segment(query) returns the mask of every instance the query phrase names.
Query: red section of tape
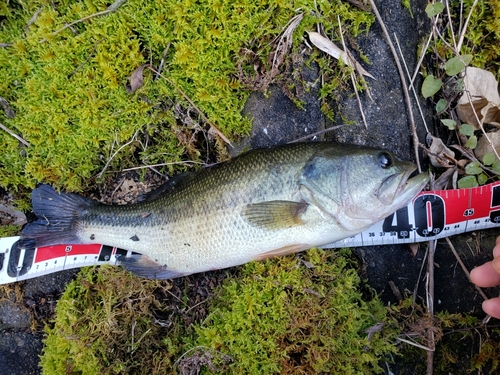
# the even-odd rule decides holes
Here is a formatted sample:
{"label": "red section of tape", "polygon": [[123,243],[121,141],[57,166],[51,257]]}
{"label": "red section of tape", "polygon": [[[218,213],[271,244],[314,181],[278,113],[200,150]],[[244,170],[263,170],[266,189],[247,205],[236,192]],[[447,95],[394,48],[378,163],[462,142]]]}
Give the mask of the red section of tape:
{"label": "red section of tape", "polygon": [[78,244],[76,245],[58,245],[54,246],[42,247],[38,248],[36,254],[35,259],[35,263],[41,262],[60,257],[63,257],[67,255],[75,256],[76,255],[99,255],[102,245],[98,244],[94,244],[86,245]]}

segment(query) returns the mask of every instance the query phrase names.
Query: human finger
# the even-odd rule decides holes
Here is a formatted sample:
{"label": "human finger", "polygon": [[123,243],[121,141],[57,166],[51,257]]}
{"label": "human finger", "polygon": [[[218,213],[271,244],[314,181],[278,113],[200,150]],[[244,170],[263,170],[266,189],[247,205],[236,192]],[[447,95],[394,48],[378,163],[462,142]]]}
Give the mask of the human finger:
{"label": "human finger", "polygon": [[494,248],[493,249],[493,256],[495,257],[499,257],[500,255],[500,236],[498,236],[496,240],[496,244]]}
{"label": "human finger", "polygon": [[470,276],[471,281],[475,284],[480,287],[492,287],[500,285],[500,275],[493,266],[493,262],[491,261],[477,267],[471,271]]}
{"label": "human finger", "polygon": [[485,313],[495,318],[500,319],[500,297],[496,297],[490,299],[483,302],[482,307]]}

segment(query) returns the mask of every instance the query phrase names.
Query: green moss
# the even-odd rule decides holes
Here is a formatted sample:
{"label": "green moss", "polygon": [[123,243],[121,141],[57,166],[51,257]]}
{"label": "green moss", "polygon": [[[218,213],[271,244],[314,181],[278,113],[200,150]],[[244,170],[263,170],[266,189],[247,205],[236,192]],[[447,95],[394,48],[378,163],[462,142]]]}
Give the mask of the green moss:
{"label": "green moss", "polygon": [[18,236],[21,231],[22,226],[12,225],[0,225],[0,238],[3,237]]}
{"label": "green moss", "polygon": [[133,276],[119,268],[110,267],[84,268],[76,280],[69,284],[57,305],[57,312],[53,328],[47,327],[47,336],[41,362],[44,374],[142,374],[146,368],[148,374],[164,374],[164,368],[171,368],[182,347],[181,340],[186,331],[183,327],[176,326],[177,322],[171,322],[173,327],[159,325],[155,315],[163,311],[158,297],[169,292],[170,283],[141,279]]}
{"label": "green moss", "polygon": [[[106,9],[110,2],[103,0],[76,2],[65,0],[51,2],[33,0],[21,3],[11,2],[1,7],[0,41],[12,44],[0,50],[0,92],[16,113],[15,118],[8,118],[0,111],[0,121],[31,144],[26,148],[5,132],[0,132],[0,141],[4,146],[4,157],[0,162],[0,185],[10,190],[33,187],[40,182],[49,183],[72,190],[83,190],[96,183],[96,176],[121,144],[136,140],[115,155],[108,170],[118,170],[134,165],[168,162],[167,173],[184,168],[179,161],[200,157],[193,149],[201,150],[205,147],[208,128],[182,94],[180,89],[195,103],[214,125],[230,138],[249,133],[251,123],[240,114],[249,93],[238,80],[238,61],[243,50],[252,50],[265,68],[274,46],[273,41],[299,8],[306,15],[294,35],[296,49],[306,30],[313,29],[318,21],[332,38],[336,39],[337,15],[341,16],[346,31],[354,35],[367,29],[373,20],[373,16],[349,4],[340,2],[299,0],[254,2],[206,0],[200,2],[167,0],[144,3],[138,0],[129,0],[115,12],[78,23],[57,34],[53,33],[68,23]],[[144,85],[133,94],[128,94],[125,85],[132,72],[146,62],[158,67],[166,51],[162,73],[170,82],[162,78],[155,80],[152,72],[145,70]],[[242,68],[253,73],[253,63],[249,63]],[[34,21],[28,22],[36,14]]]}
{"label": "green moss", "polygon": [[[293,256],[247,264],[240,269],[241,275],[225,280],[222,288],[207,301],[197,302],[191,307],[177,295],[170,299],[172,283],[139,279],[117,268],[109,267],[83,269],[77,279],[69,285],[58,303],[53,327],[47,327],[47,337],[41,363],[44,375],[61,374],[176,373],[188,369],[207,372],[214,371],[234,374],[291,373],[337,373],[341,371],[350,374],[382,372],[378,364],[381,359],[388,359],[395,351],[394,340],[398,330],[383,328],[369,335],[365,330],[385,321],[386,311],[377,298],[366,302],[358,291],[360,282],[355,270],[350,268],[345,257],[321,250],[311,250],[304,256]],[[191,325],[192,319],[184,319],[184,315],[196,308],[203,309],[202,320]],[[158,316],[168,316],[168,324],[159,324]],[[194,285],[186,279],[184,294]]]}
{"label": "green moss", "polygon": [[410,0],[401,0],[401,2],[402,6],[408,10],[412,18],[413,18],[413,12],[412,12]]}
{"label": "green moss", "polygon": [[[486,0],[478,2],[473,10],[464,39],[464,44],[462,50],[462,54],[470,54],[474,56],[472,63],[475,67],[483,68],[490,71],[496,75],[497,79],[500,79],[500,0]],[[468,15],[474,0],[464,0],[464,14]],[[456,9],[459,10],[459,2],[456,2]]]}
{"label": "green moss", "polygon": [[369,339],[364,330],[385,320],[385,310],[378,300],[364,301],[358,291],[360,280],[355,270],[347,267],[346,258],[321,250],[310,250],[303,263],[298,257],[291,256],[276,260],[252,263],[244,266],[242,279],[228,281],[212,304],[210,317],[196,328],[199,337],[194,345],[212,348],[233,358],[227,373],[267,374],[278,373],[341,373],[349,374],[382,372],[378,364],[382,357],[391,355],[395,350],[392,341],[394,335],[377,332]]}

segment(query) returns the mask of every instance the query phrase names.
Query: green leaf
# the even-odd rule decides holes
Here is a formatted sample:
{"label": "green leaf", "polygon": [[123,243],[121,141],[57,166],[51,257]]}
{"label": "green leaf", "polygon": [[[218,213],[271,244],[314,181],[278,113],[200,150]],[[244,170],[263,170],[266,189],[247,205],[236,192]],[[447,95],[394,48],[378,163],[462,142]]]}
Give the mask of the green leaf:
{"label": "green leaf", "polygon": [[454,130],[456,127],[456,121],[451,119],[441,119],[441,122],[451,130]]}
{"label": "green leaf", "polygon": [[436,107],[436,111],[438,114],[444,111],[446,108],[448,104],[448,103],[445,99],[441,99],[437,102]]}
{"label": "green leaf", "polygon": [[500,160],[499,162],[498,160],[493,163],[492,168],[495,172],[500,173]]}
{"label": "green leaf", "polygon": [[474,128],[470,125],[465,123],[461,125],[459,130],[461,134],[468,136],[474,135],[473,134],[474,132]]}
{"label": "green leaf", "polygon": [[436,3],[427,5],[425,11],[427,14],[429,18],[431,18],[441,13],[444,9],[444,4],[440,2],[436,2]]}
{"label": "green leaf", "polygon": [[487,166],[488,166],[492,165],[495,161],[496,160],[496,156],[493,153],[489,152],[483,156],[483,164]]}
{"label": "green leaf", "polygon": [[471,55],[467,54],[469,55],[464,55],[463,54],[462,59],[466,66],[469,65],[469,64],[472,60],[473,59],[473,55]]}
{"label": "green leaf", "polygon": [[464,146],[470,149],[474,149],[477,145],[477,137],[474,135],[472,135],[468,140]]}
{"label": "green leaf", "polygon": [[432,96],[439,91],[442,85],[442,81],[441,80],[436,78],[432,75],[428,75],[425,79],[422,86],[422,95],[426,98]]}
{"label": "green leaf", "polygon": [[445,63],[444,67],[447,75],[450,76],[456,75],[462,71],[465,67],[472,59],[472,55],[465,55],[461,57],[456,56],[452,58]]}
{"label": "green leaf", "polygon": [[481,173],[482,173],[483,170],[482,169],[478,162],[472,162],[468,164],[467,164],[465,168],[465,170],[466,174],[471,175],[477,175]]}
{"label": "green leaf", "polygon": [[477,180],[479,185],[484,185],[488,180],[488,176],[486,174],[482,173],[477,176]]}
{"label": "green leaf", "polygon": [[478,184],[475,176],[466,176],[458,180],[457,186],[458,184],[458,188],[470,188],[478,186]]}

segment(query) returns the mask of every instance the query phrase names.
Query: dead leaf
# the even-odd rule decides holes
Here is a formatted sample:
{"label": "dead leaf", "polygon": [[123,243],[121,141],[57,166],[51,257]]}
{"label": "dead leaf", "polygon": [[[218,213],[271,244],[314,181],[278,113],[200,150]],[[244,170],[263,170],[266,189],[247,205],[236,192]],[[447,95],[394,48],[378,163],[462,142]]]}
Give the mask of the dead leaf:
{"label": "dead leaf", "polygon": [[483,123],[500,126],[500,96],[498,92],[498,83],[493,74],[483,69],[472,67],[467,67],[464,79],[464,90],[466,91],[459,100],[457,108],[457,112],[461,121],[474,127],[478,131]]}
{"label": "dead leaf", "polygon": [[370,341],[372,337],[375,333],[381,332],[383,328],[383,323],[379,322],[374,325],[370,327],[369,327],[363,331],[364,333],[368,334],[368,340]]}
{"label": "dead leaf", "polygon": [[[496,152],[500,154],[500,132],[489,132],[487,137],[483,136],[479,138],[476,148],[473,150],[475,155],[477,159],[482,161],[485,154],[490,153],[495,153],[493,147],[495,148]],[[488,138],[491,141],[491,146],[489,142]]]}
{"label": "dead leaf", "polygon": [[4,110],[7,118],[13,118],[15,117],[15,113],[11,108],[7,100],[2,97],[0,97],[0,105]]}
{"label": "dead leaf", "polygon": [[138,89],[143,86],[143,70],[146,68],[155,68],[150,64],[145,64],[143,65],[142,65],[134,71],[131,75],[129,79],[130,84],[129,82],[126,86],[126,89],[129,94],[133,93]]}
{"label": "dead leaf", "polygon": [[292,36],[294,31],[300,23],[304,17],[304,13],[300,13],[294,17],[289,21],[288,26],[285,30],[280,38],[279,38],[276,50],[271,55],[273,56],[272,65],[272,69],[276,69],[282,64],[287,53],[292,44]]}
{"label": "dead leaf", "polygon": [[457,183],[458,173],[458,168],[456,165],[455,167],[449,168],[439,176],[439,178],[434,181],[434,186],[433,184],[432,190],[444,190],[450,188],[455,190],[457,186],[456,181]]}
{"label": "dead leaf", "polygon": [[413,257],[416,257],[419,249],[419,243],[412,243],[414,244],[409,244],[409,247]]}
{"label": "dead leaf", "polygon": [[391,279],[388,283],[394,295],[397,299],[399,301],[403,300],[403,297],[401,292],[394,282]]}
{"label": "dead leaf", "polygon": [[25,214],[11,206],[0,204],[0,225],[24,225],[27,221]]}
{"label": "dead leaf", "polygon": [[[242,48],[239,53],[240,57],[237,63],[239,81],[243,83],[248,89],[258,91],[266,91],[269,86],[280,72],[279,68],[283,63],[292,45],[293,33],[304,17],[304,13],[299,13],[290,20],[282,34],[271,43],[275,46],[267,59],[268,66],[262,63],[260,56],[248,48]],[[249,75],[242,66],[254,65],[255,75]]]}
{"label": "dead leaf", "polygon": [[440,167],[449,168],[454,166],[455,153],[446,146],[441,139],[433,136],[432,134],[428,133],[426,137],[426,141],[428,149],[428,156],[431,162],[434,167]]}
{"label": "dead leaf", "polygon": [[304,288],[303,291],[307,293],[315,295],[319,297],[322,297],[322,295],[318,292],[309,288]]}
{"label": "dead leaf", "polygon": [[352,66],[361,74],[370,78],[375,79],[372,75],[365,70],[358,62],[337,46],[329,39],[316,32],[311,32],[307,31],[310,40],[317,48],[326,53],[330,55],[338,60],[341,59],[347,65]]}

